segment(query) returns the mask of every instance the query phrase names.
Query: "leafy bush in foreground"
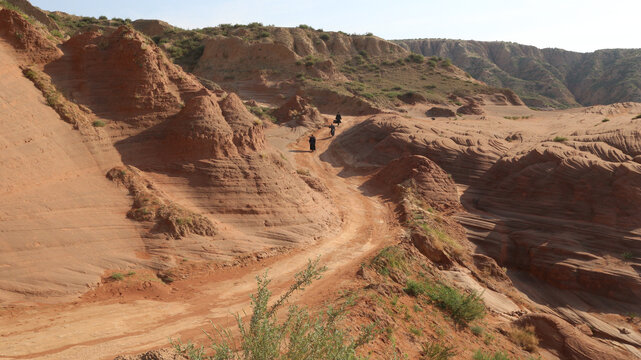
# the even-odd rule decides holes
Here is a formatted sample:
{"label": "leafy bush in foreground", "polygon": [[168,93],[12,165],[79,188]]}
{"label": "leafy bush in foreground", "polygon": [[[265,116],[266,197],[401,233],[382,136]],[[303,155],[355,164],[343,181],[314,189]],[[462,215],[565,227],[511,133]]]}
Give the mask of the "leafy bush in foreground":
{"label": "leafy bush in foreground", "polygon": [[268,305],[271,295],[268,286],[271,280],[265,275],[257,278],[257,292],[251,296],[252,315],[247,325],[237,313],[236,318],[240,334],[240,342],[236,345],[230,331],[214,327],[216,332],[215,336],[208,334],[212,356],[206,355],[204,346],[199,346],[189,343],[171,342],[175,349],[192,360],[259,360],[286,359],[291,360],[340,359],[355,360],[361,358],[356,355],[356,348],[372,340],[375,332],[373,325],[363,327],[358,338],[354,339],[343,329],[339,326],[353,301],[349,299],[346,303],[337,308],[329,307],[318,315],[311,315],[308,310],[291,304],[285,318],[281,323],[276,314],[294,292],[302,290],[313,281],[319,279],[326,268],[318,266],[318,260],[310,261],[305,269],[295,275],[295,283],[272,306]]}

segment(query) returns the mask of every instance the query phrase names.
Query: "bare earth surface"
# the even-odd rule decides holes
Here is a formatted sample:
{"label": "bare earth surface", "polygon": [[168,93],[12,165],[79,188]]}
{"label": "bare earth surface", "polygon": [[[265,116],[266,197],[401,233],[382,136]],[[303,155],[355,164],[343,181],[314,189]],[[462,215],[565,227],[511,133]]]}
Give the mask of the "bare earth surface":
{"label": "bare earth surface", "polygon": [[105,269],[131,266],[140,262],[135,253],[144,247],[136,223],[124,217],[131,203],[124,192],[114,187],[104,176],[110,162],[117,158],[117,152],[94,151],[100,146],[88,147],[80,133],[61,120],[30,81],[23,76],[9,46],[0,40],[0,126],[3,130],[0,135],[0,236],[3,245],[0,254],[0,297],[5,301],[19,301],[39,295],[72,296],[87,289],[87,284],[95,281]]}
{"label": "bare earth surface", "polygon": [[[201,339],[211,320],[219,326],[234,327],[233,314],[249,310],[249,295],[255,288],[255,277],[268,270],[276,297],[289,287],[293,274],[317,257],[330,271],[295,301],[314,306],[336,298],[337,291],[357,286],[358,269],[384,246],[402,241],[455,287],[481,292],[492,322],[507,324],[516,320],[535,324],[538,332],[550,336],[542,357],[589,359],[591,348],[600,351],[599,359],[615,359],[621,354],[641,358],[641,329],[632,314],[641,314],[641,136],[639,131],[641,103],[626,103],[558,111],[534,111],[503,93],[450,98],[451,103],[435,105],[409,99],[393,110],[351,108],[353,114],[378,113],[370,116],[345,116],[334,138],[324,126],[329,118],[300,97],[278,105],[274,89],[257,87],[243,93],[280,108],[280,120],[288,126],[266,124],[251,113],[236,93],[206,89],[197,79],[169,61],[160,48],[127,26],[105,32],[88,31],[56,46],[17,14],[3,10],[0,35],[19,44],[0,43],[0,359],[107,359],[167,346],[170,338]],[[84,124],[64,122],[20,69],[26,62],[48,79],[85,115]],[[433,214],[436,228],[452,247],[437,246],[436,236],[414,231],[422,211]],[[309,153],[307,139],[312,131],[317,137],[317,152]],[[406,279],[398,278],[395,292],[402,294]],[[109,277],[117,270],[127,275],[119,282]],[[204,54],[217,54],[212,42]],[[337,99],[330,98],[323,106],[334,107]],[[15,29],[29,31],[18,37]]]}
{"label": "bare earth surface", "polygon": [[[0,321],[0,338],[4,344],[0,359],[25,359],[29,358],[50,359],[111,359],[119,354],[139,352],[154,347],[166,346],[170,337],[198,335],[203,327],[207,330],[209,319],[219,324],[232,323],[231,313],[248,309],[249,294],[255,287],[254,277],[261,274],[267,269],[273,280],[274,293],[279,293],[288,287],[294,273],[302,268],[308,260],[321,256],[321,262],[329,267],[329,272],[307,292],[306,298],[319,303],[323,301],[323,294],[332,292],[349,282],[361,262],[380,248],[398,237],[399,231],[388,207],[377,198],[364,195],[357,189],[364,179],[359,177],[344,178],[338,175],[341,169],[319,159],[317,155],[326,149],[328,140],[319,140],[317,154],[308,154],[305,139],[301,143],[293,145],[291,151],[292,157],[300,167],[310,169],[311,174],[325,180],[332,196],[338,199],[341,220],[340,231],[335,237],[321,239],[315,244],[287,255],[282,255],[266,266],[262,264],[231,270],[226,269],[196,278],[189,285],[178,282],[171,291],[172,301],[137,300],[120,302],[111,300],[63,305],[56,305],[18,310],[4,309]],[[275,142],[283,144],[289,135],[275,134]]]}

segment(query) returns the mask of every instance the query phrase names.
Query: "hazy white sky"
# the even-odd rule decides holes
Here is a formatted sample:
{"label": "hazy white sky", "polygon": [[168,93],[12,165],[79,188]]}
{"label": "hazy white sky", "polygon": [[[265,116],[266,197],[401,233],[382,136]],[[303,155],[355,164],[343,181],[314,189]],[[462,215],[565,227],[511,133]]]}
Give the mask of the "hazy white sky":
{"label": "hazy white sky", "polygon": [[46,10],[59,10],[78,15],[115,17],[137,19],[160,19],[183,28],[197,28],[227,23],[242,23],[259,22],[281,26],[295,26],[303,24],[332,31],[341,30],[348,33],[364,33],[369,32],[386,39],[427,38],[440,38],[511,41],[541,47],[554,47],[583,52],[606,48],[641,48],[641,27],[639,21],[641,14],[641,0],[485,0],[423,0],[388,1],[364,0],[189,0],[178,1],[162,0],[113,0],[105,1],[69,0],[30,0],[33,4]]}

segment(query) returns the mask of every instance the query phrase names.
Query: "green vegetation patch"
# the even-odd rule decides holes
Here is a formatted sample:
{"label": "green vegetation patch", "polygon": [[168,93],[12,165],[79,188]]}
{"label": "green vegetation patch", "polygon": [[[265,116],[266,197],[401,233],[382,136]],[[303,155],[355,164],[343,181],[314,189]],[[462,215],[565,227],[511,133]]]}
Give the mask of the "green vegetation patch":
{"label": "green vegetation patch", "polygon": [[290,304],[285,316],[278,316],[278,311],[285,305],[292,294],[303,290],[314,281],[320,279],[326,268],[319,266],[317,261],[310,261],[305,269],[295,275],[295,281],[285,293],[275,301],[271,301],[271,292],[268,288],[271,281],[266,274],[257,278],[257,291],[251,297],[251,314],[249,322],[245,322],[240,314],[235,315],[240,338],[237,342],[229,330],[214,327],[215,334],[206,333],[210,343],[208,347],[211,351],[205,352],[205,345],[184,344],[179,340],[171,343],[178,352],[192,360],[212,359],[284,359],[316,360],[327,359],[365,359],[356,355],[356,349],[372,340],[376,332],[373,324],[360,327],[360,333],[356,338],[352,338],[346,329],[342,326],[349,309],[353,304],[353,298],[349,298],[340,306],[330,307],[314,316],[305,308]]}
{"label": "green vegetation patch", "polygon": [[372,259],[371,264],[381,275],[389,275],[391,271],[400,271],[404,273],[408,273],[407,255],[403,249],[395,246],[390,246],[383,249]]}
{"label": "green vegetation patch", "polygon": [[425,281],[408,280],[404,291],[409,295],[417,297],[425,294],[435,305],[449,313],[453,320],[458,324],[467,324],[472,321],[481,318],[485,317],[485,308],[480,295],[475,292],[467,294],[456,289],[443,284],[432,284]]}
{"label": "green vegetation patch", "polygon": [[430,342],[423,344],[422,351],[421,350],[422,359],[439,360],[447,360],[453,358],[456,354],[453,346],[448,346],[442,345],[436,342]]}
{"label": "green vegetation patch", "polygon": [[486,353],[479,349],[480,350],[477,350],[473,356],[473,360],[510,360],[508,356],[505,353],[501,352],[495,352],[494,354],[488,353]]}

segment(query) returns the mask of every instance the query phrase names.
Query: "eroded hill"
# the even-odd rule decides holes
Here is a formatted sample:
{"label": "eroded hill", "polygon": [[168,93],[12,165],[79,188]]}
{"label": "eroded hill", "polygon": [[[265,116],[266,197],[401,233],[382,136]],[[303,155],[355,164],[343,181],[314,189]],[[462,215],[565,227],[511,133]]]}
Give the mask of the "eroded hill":
{"label": "eroded hill", "polygon": [[[104,358],[167,346],[167,338],[198,339],[209,320],[228,329],[236,323],[230,313],[241,313],[249,307],[254,277],[269,271],[275,296],[288,292],[293,274],[316,256],[331,268],[307,296],[294,299],[317,310],[327,303],[340,304],[352,294],[354,310],[345,323],[348,335],[356,334],[360,325],[375,323],[380,330],[361,351],[375,358],[418,357],[450,349],[459,357],[605,359],[641,357],[641,338],[638,317],[640,244],[639,195],[639,103],[628,103],[552,112],[531,111],[511,90],[490,88],[441,58],[426,59],[376,37],[328,33],[307,28],[274,28],[256,24],[183,31],[161,22],[96,19],[53,13],[60,36],[24,14],[0,9],[1,106],[9,110],[1,112],[0,190],[4,201],[0,208],[0,337],[7,341],[0,355],[9,358]],[[347,115],[334,138],[324,126],[337,109]],[[136,356],[142,358],[175,357],[171,352],[162,351]],[[308,152],[308,134],[317,134],[317,152]],[[257,118],[267,108],[278,124]]]}
{"label": "eroded hill", "polygon": [[641,101],[641,89],[639,82],[641,71],[641,49],[614,49],[600,50],[590,53],[582,53],[550,48],[543,49],[515,43],[435,39],[395,40],[394,42],[407,49],[425,56],[437,56],[450,58],[453,63],[469,73],[476,79],[493,86],[510,88],[516,92],[528,106],[539,108],[563,108],[633,101]]}

